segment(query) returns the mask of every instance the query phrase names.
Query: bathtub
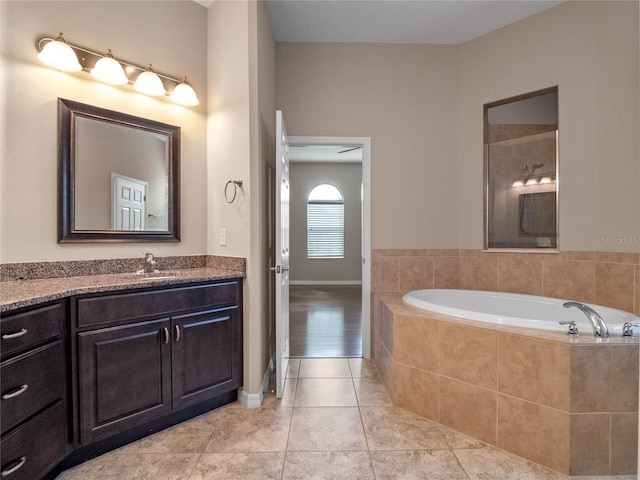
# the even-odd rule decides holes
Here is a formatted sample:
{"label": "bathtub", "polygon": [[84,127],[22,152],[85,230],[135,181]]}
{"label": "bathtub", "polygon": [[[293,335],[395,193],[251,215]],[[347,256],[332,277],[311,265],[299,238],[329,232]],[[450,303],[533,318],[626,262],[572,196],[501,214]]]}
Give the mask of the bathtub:
{"label": "bathtub", "polygon": [[[564,308],[563,304],[566,300],[531,295],[483,291],[444,289],[425,289],[412,291],[403,296],[404,302],[422,309],[465,319],[503,325],[563,332],[567,332],[567,325],[560,325],[558,321],[575,321],[581,335],[593,333],[590,322],[582,312],[575,308]],[[640,317],[624,311],[593,304],[586,304],[595,310],[606,321],[611,336],[618,336],[622,334],[623,323],[640,323]],[[634,335],[640,334],[640,329],[634,326]]]}

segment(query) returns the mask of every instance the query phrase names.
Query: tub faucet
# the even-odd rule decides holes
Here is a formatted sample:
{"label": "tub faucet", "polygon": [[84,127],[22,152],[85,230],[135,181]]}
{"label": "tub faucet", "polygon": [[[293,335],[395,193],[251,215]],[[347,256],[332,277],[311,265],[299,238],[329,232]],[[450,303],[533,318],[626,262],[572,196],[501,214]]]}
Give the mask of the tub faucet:
{"label": "tub faucet", "polygon": [[575,307],[582,311],[587,317],[591,323],[594,332],[594,336],[603,337],[608,337],[609,333],[608,328],[604,320],[595,310],[588,306],[582,303],[576,302],[565,302],[562,306],[566,308]]}

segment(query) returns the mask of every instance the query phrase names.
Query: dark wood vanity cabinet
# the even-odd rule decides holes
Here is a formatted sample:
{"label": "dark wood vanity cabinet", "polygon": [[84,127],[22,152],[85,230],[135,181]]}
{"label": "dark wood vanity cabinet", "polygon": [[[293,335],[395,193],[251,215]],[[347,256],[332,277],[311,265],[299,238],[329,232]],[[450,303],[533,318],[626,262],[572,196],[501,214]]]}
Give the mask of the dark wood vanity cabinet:
{"label": "dark wood vanity cabinet", "polygon": [[78,358],[79,431],[81,444],[87,444],[116,434],[190,406],[235,390],[241,386],[242,366],[242,337],[241,288],[238,279],[211,284],[150,290],[122,294],[76,298],[76,335]]}
{"label": "dark wood vanity cabinet", "polygon": [[8,479],[40,479],[65,456],[70,443],[68,439],[67,366],[68,357],[64,332],[68,320],[66,302],[59,302],[5,315],[0,322],[0,346],[2,360],[0,364],[1,392],[0,400],[2,437],[0,444],[1,476]]}

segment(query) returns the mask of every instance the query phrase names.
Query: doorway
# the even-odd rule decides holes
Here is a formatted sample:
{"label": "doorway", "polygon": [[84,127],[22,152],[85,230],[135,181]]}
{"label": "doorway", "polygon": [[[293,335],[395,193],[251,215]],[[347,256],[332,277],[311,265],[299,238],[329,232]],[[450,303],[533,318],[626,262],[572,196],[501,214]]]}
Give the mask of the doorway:
{"label": "doorway", "polygon": [[[357,163],[359,168],[357,197],[360,201],[358,251],[355,256],[345,251],[345,258],[349,255],[350,269],[358,269],[358,276],[335,268],[340,262],[324,262],[320,259],[308,259],[306,232],[292,246],[292,260],[294,249],[305,256],[300,263],[304,263],[307,272],[296,280],[296,263],[292,262],[292,281],[290,295],[290,356],[326,357],[345,356],[357,356],[370,357],[370,260],[371,256],[370,239],[370,217],[371,140],[367,137],[299,137],[289,137],[291,171],[295,173],[296,165],[314,164],[328,171],[334,166]],[[353,223],[349,224],[347,212],[345,210],[345,247],[347,243],[346,234],[354,232]],[[307,229],[307,218],[296,224],[303,229]],[[317,275],[308,275],[309,268],[315,268]],[[324,182],[319,176],[315,186]],[[292,193],[296,186],[292,178]]]}

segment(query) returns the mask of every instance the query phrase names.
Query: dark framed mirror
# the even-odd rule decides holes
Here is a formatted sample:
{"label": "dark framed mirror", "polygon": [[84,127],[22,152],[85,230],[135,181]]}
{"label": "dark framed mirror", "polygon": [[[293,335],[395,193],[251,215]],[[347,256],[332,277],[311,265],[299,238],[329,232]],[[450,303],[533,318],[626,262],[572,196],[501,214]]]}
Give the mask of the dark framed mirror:
{"label": "dark framed mirror", "polygon": [[179,184],[181,131],[180,127],[64,99],[58,99],[59,169],[58,243],[85,242],[178,242],[180,238]]}
{"label": "dark framed mirror", "polygon": [[484,250],[502,250],[525,249],[533,251],[558,251],[558,185],[559,181],[558,136],[559,132],[558,111],[558,87],[553,87],[494,102],[484,106]]}

